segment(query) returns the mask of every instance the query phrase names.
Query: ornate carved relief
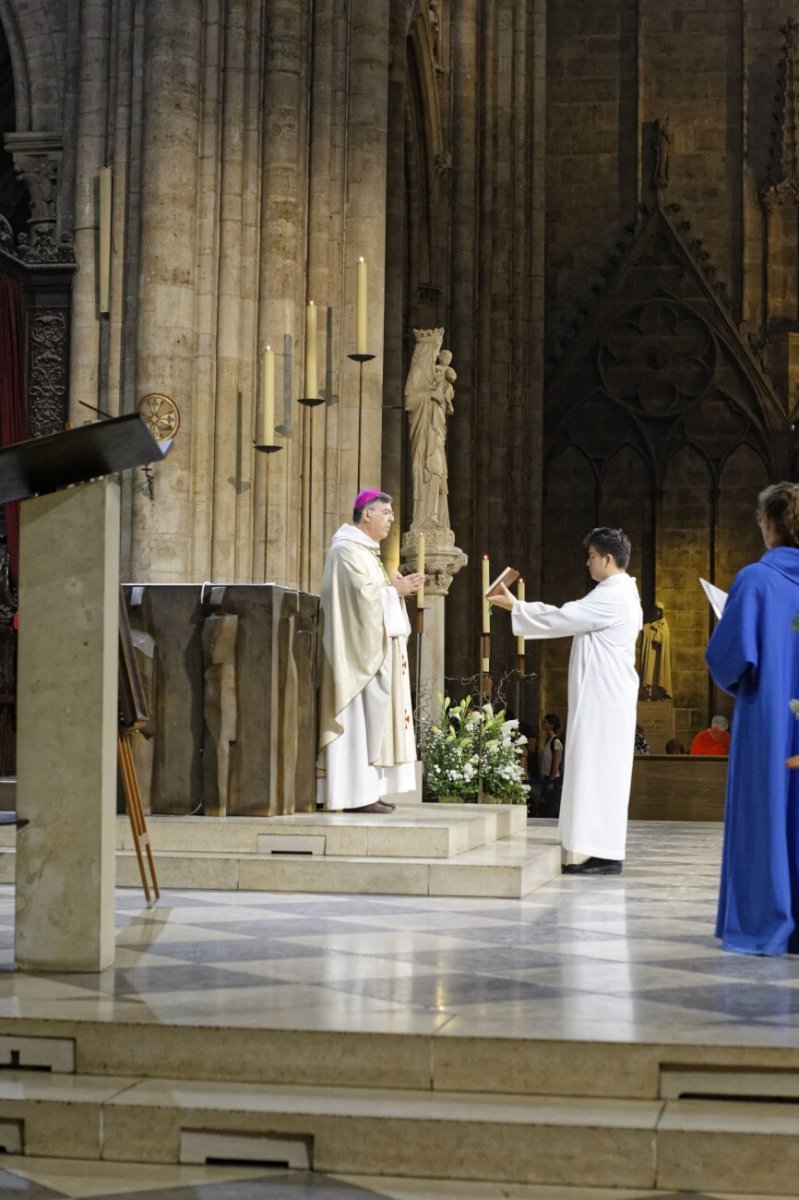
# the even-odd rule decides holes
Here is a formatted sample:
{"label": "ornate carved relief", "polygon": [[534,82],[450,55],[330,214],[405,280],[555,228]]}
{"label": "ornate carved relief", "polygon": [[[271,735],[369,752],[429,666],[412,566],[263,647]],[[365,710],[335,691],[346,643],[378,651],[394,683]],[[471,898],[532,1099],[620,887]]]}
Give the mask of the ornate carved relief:
{"label": "ornate carved relief", "polygon": [[45,310],[39,311],[34,310],[31,315],[29,341],[30,365],[28,390],[29,410],[29,429],[32,437],[39,437],[62,430],[66,415],[67,389],[66,365],[67,357],[67,317],[64,311]]}

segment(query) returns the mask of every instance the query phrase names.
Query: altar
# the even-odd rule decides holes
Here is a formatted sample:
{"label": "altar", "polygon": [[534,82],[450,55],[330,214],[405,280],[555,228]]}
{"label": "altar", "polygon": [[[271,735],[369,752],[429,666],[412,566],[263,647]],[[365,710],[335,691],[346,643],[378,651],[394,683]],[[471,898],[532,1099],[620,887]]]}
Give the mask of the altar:
{"label": "altar", "polygon": [[263,817],[315,811],[316,671],[317,596],[270,584],[215,584],[123,585],[137,659],[152,717],[133,748],[144,809],[159,814]]}

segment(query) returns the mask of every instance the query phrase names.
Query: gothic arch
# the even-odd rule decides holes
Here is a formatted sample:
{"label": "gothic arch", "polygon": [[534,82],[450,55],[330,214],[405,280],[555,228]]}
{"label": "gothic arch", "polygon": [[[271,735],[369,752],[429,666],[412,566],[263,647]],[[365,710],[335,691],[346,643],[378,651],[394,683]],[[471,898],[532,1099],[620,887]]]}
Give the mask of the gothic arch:
{"label": "gothic arch", "polygon": [[53,43],[54,31],[54,15],[46,0],[0,0],[0,19],[8,44],[13,74],[17,132],[62,129],[62,120],[64,67]]}

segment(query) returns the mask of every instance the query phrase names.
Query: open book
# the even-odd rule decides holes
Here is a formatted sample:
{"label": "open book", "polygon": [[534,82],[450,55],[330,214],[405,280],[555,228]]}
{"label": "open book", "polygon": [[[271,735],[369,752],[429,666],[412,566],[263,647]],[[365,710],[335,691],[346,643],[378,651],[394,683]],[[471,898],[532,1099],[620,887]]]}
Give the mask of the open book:
{"label": "open book", "polygon": [[489,600],[500,593],[501,584],[509,589],[516,581],[519,577],[519,571],[511,567],[506,567],[501,573],[490,585],[483,595]]}
{"label": "open book", "polygon": [[724,609],[727,597],[727,593],[700,577],[700,583],[717,618],[721,617]]}

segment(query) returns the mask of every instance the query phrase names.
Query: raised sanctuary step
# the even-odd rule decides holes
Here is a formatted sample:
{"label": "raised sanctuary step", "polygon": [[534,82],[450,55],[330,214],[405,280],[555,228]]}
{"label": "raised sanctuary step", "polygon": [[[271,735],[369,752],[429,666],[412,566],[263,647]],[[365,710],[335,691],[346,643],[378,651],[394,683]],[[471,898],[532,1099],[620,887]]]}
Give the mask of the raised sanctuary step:
{"label": "raised sanctuary step", "polygon": [[[148,827],[156,851],[203,851],[258,854],[292,851],[292,843],[304,847],[294,852],[340,857],[448,858],[524,831],[528,828],[526,806],[482,804],[445,805],[416,803],[401,806],[392,814],[360,813],[302,813],[264,818],[147,816]],[[129,827],[123,820],[118,823],[118,849],[131,849],[133,845]]]}
{"label": "raised sanctuary step", "polygon": [[[521,898],[560,873],[561,853],[551,831],[538,831],[508,838],[447,858],[408,858],[388,857],[227,854],[193,851],[159,851],[156,831],[152,835],[159,884],[163,888],[295,892]],[[134,887],[139,884],[138,866],[133,851],[120,851],[117,856],[117,885]]]}
{"label": "raised sanctuary step", "polygon": [[535,1184],[696,1192],[741,1191],[794,1196],[799,1162],[799,1114],[793,1105],[576,1097],[356,1087],[308,1086],[9,1071],[0,1075],[0,1145],[7,1153],[141,1163],[253,1162],[327,1172]]}
{"label": "raised sanctuary step", "polygon": [[[415,805],[392,814],[304,814],[272,818],[210,818],[149,816],[148,825],[160,889],[421,895],[519,899],[560,873],[561,855],[554,826],[528,827],[525,806],[471,805]],[[127,817],[117,818],[117,886],[137,888],[142,884]],[[14,882],[14,829],[0,827],[0,882]]]}

